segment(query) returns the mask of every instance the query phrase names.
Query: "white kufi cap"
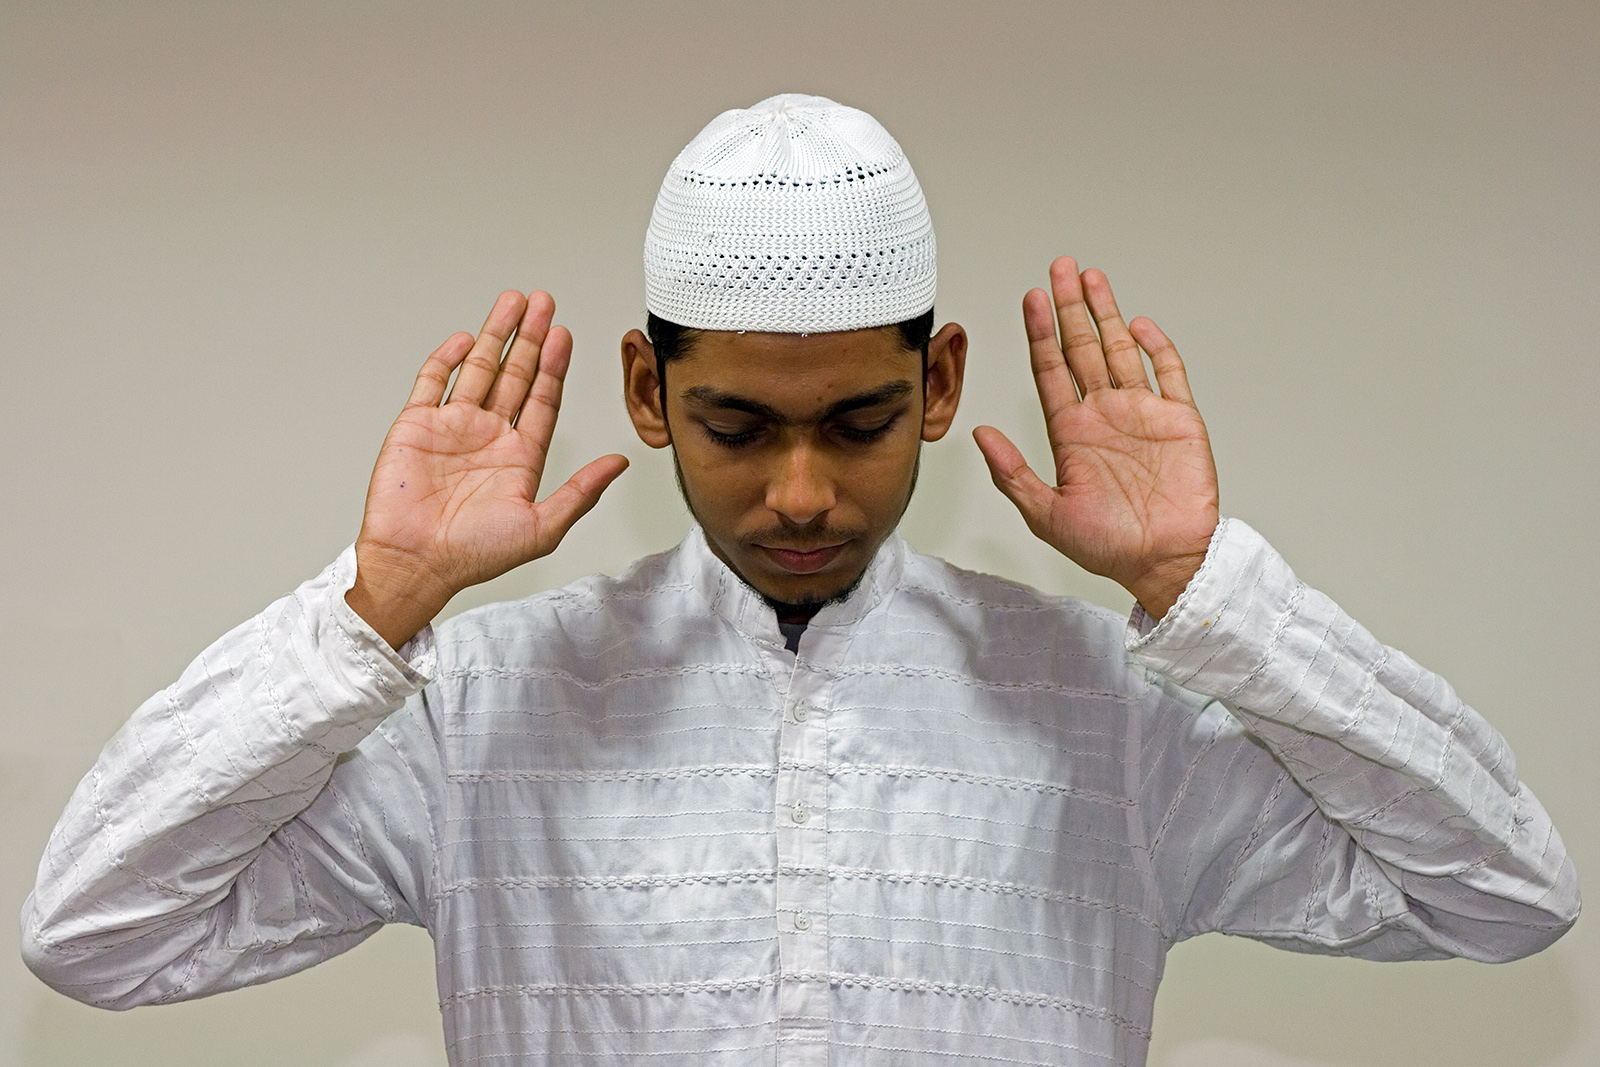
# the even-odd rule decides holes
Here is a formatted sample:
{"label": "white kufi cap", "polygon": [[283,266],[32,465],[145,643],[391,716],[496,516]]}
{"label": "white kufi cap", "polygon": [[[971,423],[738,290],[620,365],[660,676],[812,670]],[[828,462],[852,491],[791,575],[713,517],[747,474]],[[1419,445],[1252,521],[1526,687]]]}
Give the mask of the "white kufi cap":
{"label": "white kufi cap", "polygon": [[659,317],[689,328],[775,332],[828,332],[883,326],[919,316],[933,307],[936,277],[935,236],[921,188],[900,146],[872,116],[821,97],[780,94],[744,110],[728,110],[709,123],[674,160],[661,186],[643,249],[647,308]]}

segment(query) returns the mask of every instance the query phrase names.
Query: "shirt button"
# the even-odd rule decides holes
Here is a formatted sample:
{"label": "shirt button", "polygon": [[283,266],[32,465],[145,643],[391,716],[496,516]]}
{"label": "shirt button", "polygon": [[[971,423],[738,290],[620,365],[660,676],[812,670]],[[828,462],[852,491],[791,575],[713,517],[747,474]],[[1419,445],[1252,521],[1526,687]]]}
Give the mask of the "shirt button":
{"label": "shirt button", "polygon": [[803,824],[809,819],[809,812],[807,806],[803,803],[795,803],[791,810],[791,818],[797,824]]}
{"label": "shirt button", "polygon": [[804,913],[796,913],[793,918],[793,922],[795,929],[802,932],[807,931],[811,928],[812,920],[808,914]]}
{"label": "shirt button", "polygon": [[796,704],[793,709],[792,714],[793,720],[798,723],[803,723],[807,721],[809,714],[807,707],[803,704]]}

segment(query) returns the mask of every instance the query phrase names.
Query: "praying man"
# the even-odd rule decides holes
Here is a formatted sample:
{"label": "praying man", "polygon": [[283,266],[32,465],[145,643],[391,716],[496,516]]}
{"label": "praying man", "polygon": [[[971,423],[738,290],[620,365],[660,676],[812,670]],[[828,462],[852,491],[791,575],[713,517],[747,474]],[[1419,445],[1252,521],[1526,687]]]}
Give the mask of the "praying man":
{"label": "praying man", "polygon": [[377,457],[358,540],[320,574],[216,642],[121,728],[72,797],[49,843],[23,917],[26,962],[62,993],[111,1009],[181,1000],[282,977],[350,949],[387,922],[419,924],[432,934],[446,1046],[452,1064],[854,1065],[1142,1065],[1166,951],[1181,939],[1220,930],[1294,950],[1378,959],[1512,959],[1547,947],[1576,920],[1577,877],[1545,810],[1517,777],[1505,740],[1440,678],[1375,639],[1237,518],[1222,518],[1208,437],[1176,347],[1149,318],[1124,319],[1106,276],[1061,257],[1022,311],[1053,462],[1042,477],[998,428],[974,432],[997,487],[1039,539],[1135,597],[1131,618],[919,555],[894,532],[915,486],[920,449],[953,427],[969,349],[959,324],[935,325],[936,241],[922,191],[900,146],[870,115],[820,97],[782,96],[717,116],[669,166],[645,240],[647,326],[621,339],[624,402],[640,439],[671,454],[694,525],[679,547],[611,576],[431,622],[457,592],[552,552],[627,464],[608,454],[538,496],[573,345],[545,292],[501,294],[477,335],[454,334],[429,356]]}

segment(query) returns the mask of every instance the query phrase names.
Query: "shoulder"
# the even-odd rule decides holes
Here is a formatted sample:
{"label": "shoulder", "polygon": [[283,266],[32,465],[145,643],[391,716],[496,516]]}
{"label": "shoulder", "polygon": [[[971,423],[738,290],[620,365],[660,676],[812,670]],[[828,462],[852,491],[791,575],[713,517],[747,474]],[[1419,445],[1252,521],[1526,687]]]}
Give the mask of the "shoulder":
{"label": "shoulder", "polygon": [[692,611],[692,604],[699,594],[678,570],[675,552],[670,551],[638,559],[621,576],[591,575],[559,588],[516,600],[489,604],[462,613],[435,627],[440,674],[510,662],[524,665],[542,660],[556,660],[568,665],[586,658],[604,657],[624,642],[635,655],[643,646],[670,641],[663,631]]}
{"label": "shoulder", "polygon": [[1021,677],[1069,677],[1118,691],[1144,684],[1144,671],[1132,663],[1125,650],[1126,616],[1076,597],[1051,595],[1021,583],[964,569],[938,558],[908,551],[901,583],[890,610],[913,626],[920,620],[932,634],[947,635],[955,647],[944,651],[963,649],[971,668],[982,673]]}
{"label": "shoulder", "polygon": [[1022,583],[959,567],[939,558],[908,550],[897,598],[914,611],[936,614],[986,640],[1010,638],[1033,639],[1048,633],[1055,637],[1067,632],[1095,644],[1110,640],[1120,649],[1127,618],[1110,609],[1076,597],[1048,594]]}

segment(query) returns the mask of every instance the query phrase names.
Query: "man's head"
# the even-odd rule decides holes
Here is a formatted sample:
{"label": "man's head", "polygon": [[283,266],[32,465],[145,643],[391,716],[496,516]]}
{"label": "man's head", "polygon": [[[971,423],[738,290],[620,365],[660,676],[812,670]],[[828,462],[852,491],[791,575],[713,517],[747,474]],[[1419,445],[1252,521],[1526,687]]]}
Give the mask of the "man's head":
{"label": "man's head", "polygon": [[638,434],[652,447],[672,446],[685,498],[715,552],[757,591],[798,618],[852,588],[905,509],[915,480],[920,443],[947,433],[959,399],[966,347],[965,331],[951,323],[930,337],[935,280],[934,238],[921,190],[898,144],[870,116],[820,98],[787,96],[719,116],[673,162],[655,207],[645,251],[650,336],[632,330],[622,344],[626,401]]}

